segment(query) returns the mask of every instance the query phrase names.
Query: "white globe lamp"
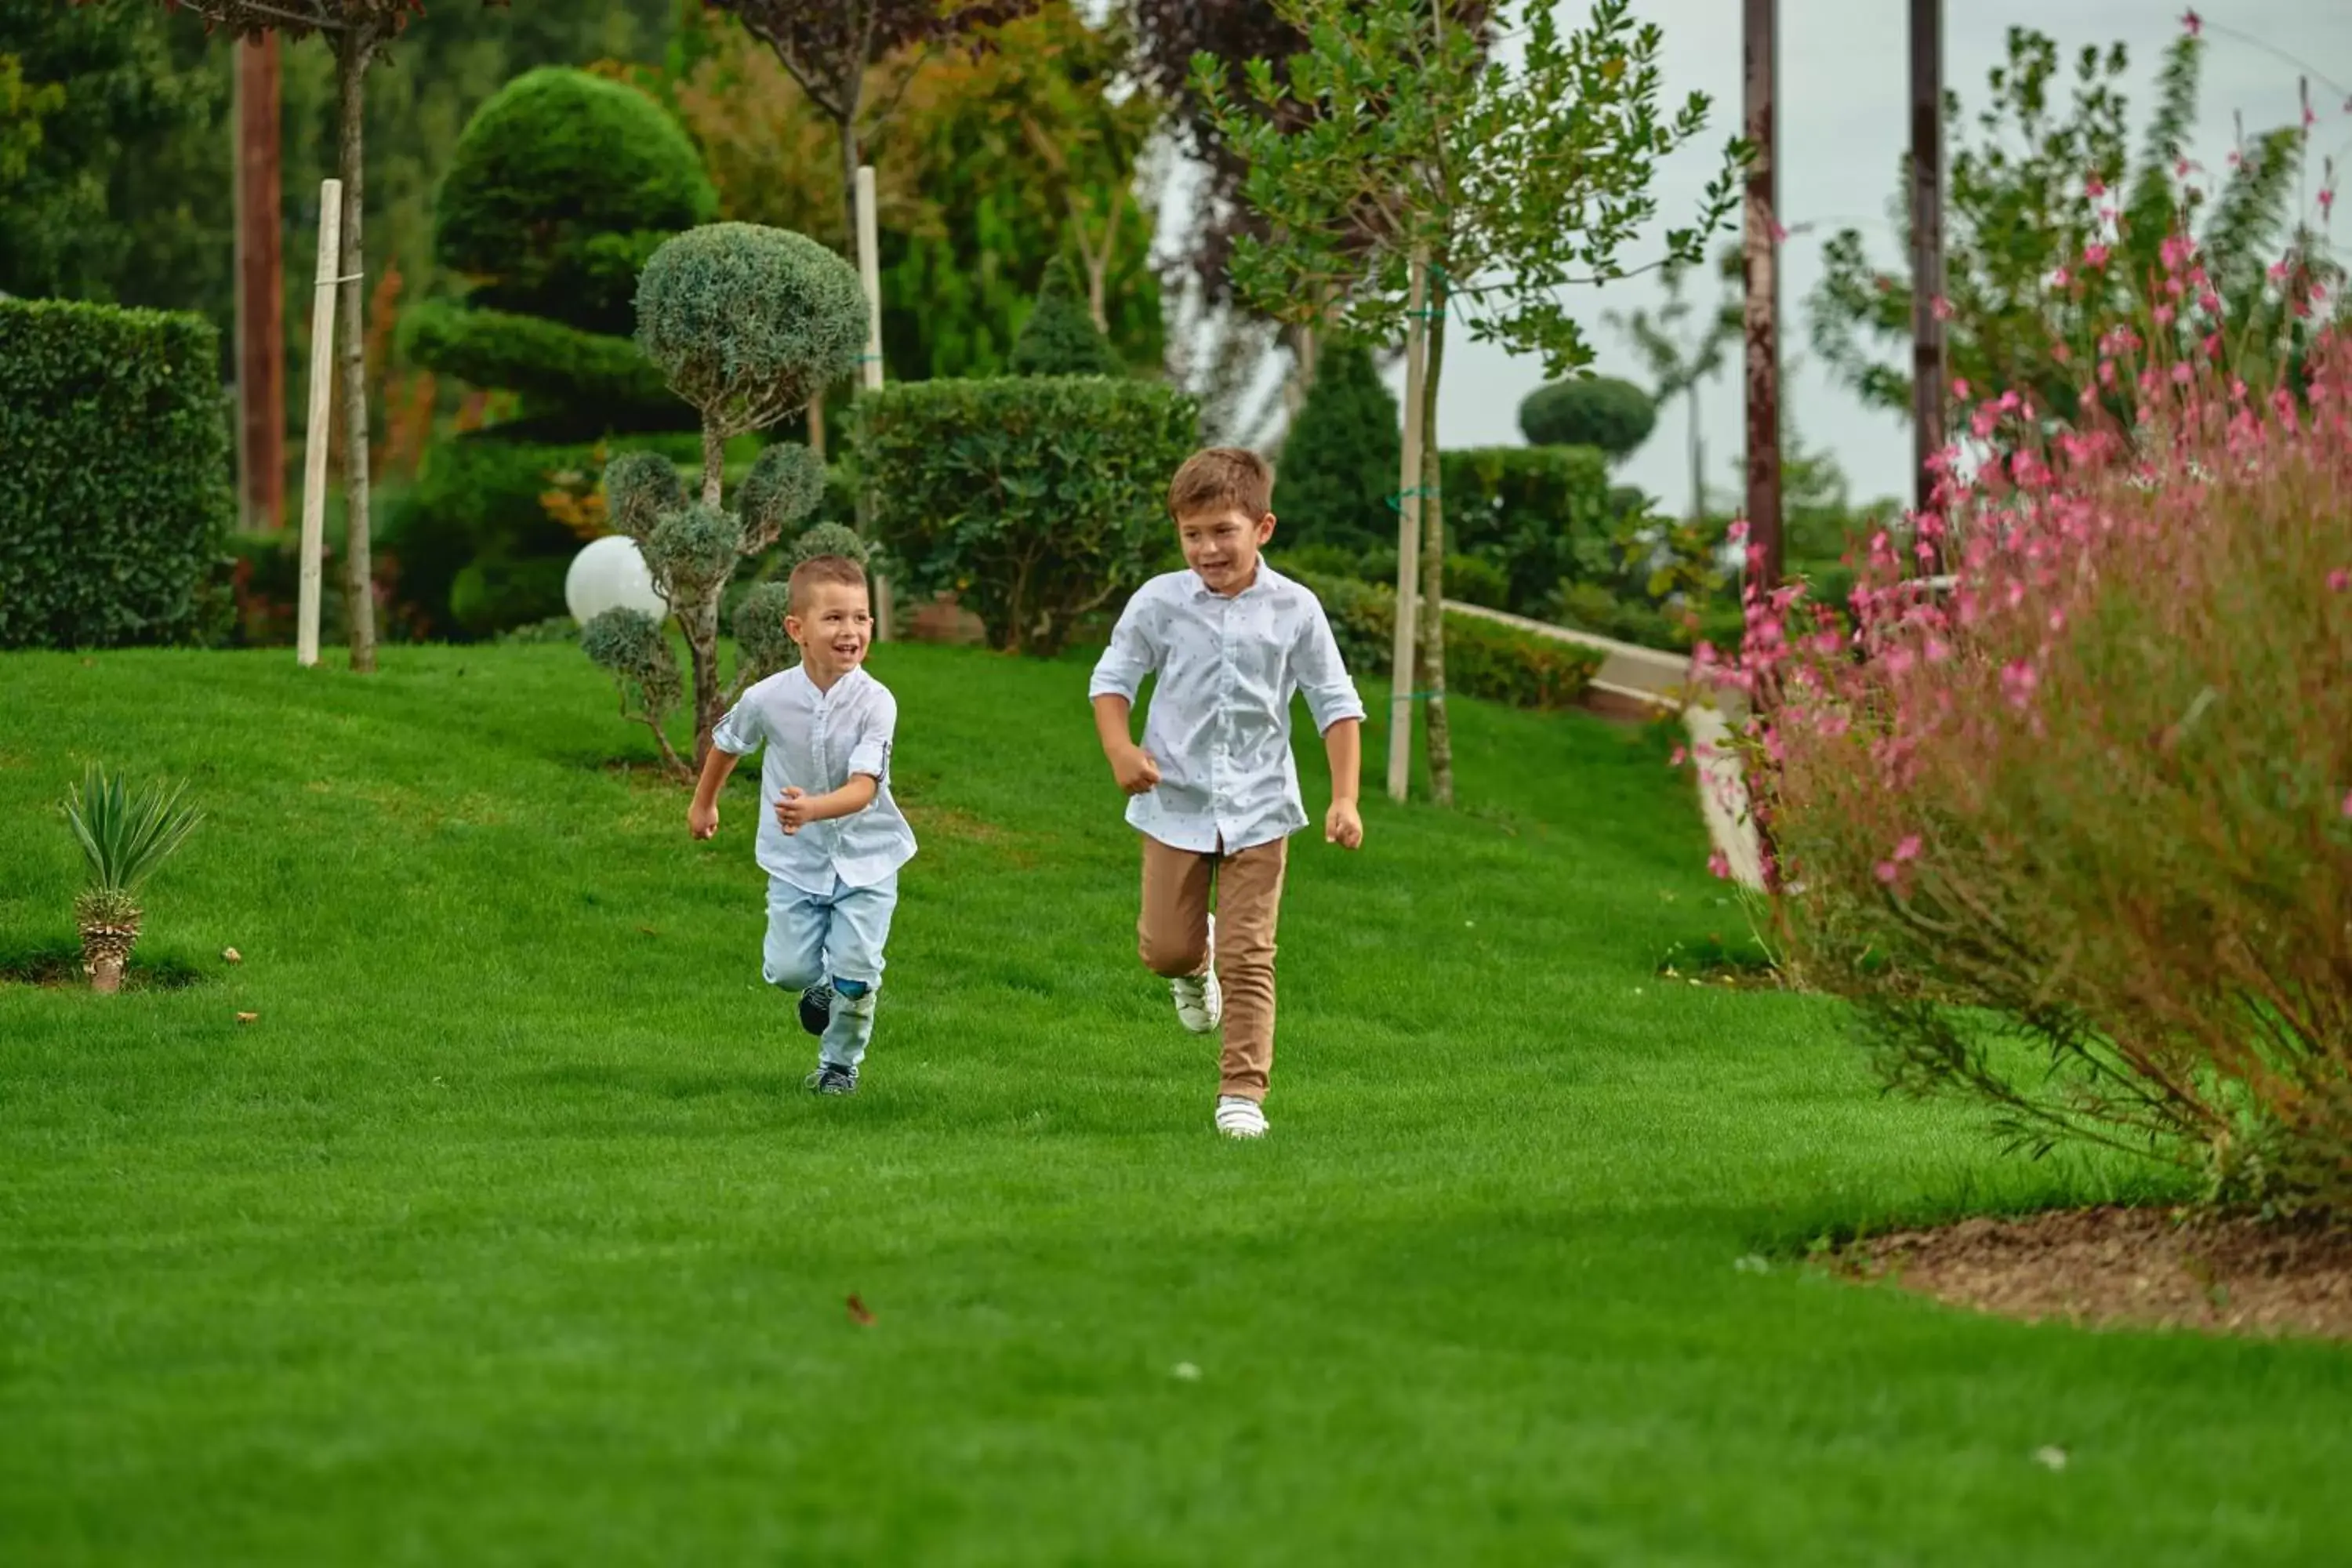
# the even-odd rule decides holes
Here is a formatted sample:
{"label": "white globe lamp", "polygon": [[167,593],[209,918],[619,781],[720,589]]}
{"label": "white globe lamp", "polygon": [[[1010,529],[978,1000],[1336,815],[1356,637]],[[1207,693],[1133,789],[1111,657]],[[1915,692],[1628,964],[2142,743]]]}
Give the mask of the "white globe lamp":
{"label": "white globe lamp", "polygon": [[593,540],[580,552],[567,572],[564,587],[567,607],[574,622],[583,624],[609,609],[633,608],[660,620],[668,609],[657,592],[635,541],[617,533]]}

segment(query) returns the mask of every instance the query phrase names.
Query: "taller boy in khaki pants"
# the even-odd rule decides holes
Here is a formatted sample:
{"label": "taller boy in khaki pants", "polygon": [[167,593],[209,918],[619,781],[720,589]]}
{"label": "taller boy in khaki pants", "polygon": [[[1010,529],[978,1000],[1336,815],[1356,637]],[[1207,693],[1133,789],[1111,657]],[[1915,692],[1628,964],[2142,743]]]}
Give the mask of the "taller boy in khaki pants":
{"label": "taller boy in khaki pants", "polygon": [[[1262,1137],[1274,1043],[1276,940],[1289,835],[1307,825],[1290,744],[1291,697],[1302,692],[1328,752],[1333,797],[1325,822],[1326,840],[1356,849],[1363,837],[1358,805],[1363,709],[1319,603],[1310,592],[1264,565],[1259,552],[1275,532],[1270,469],[1254,452],[1213,447],[1188,458],[1173,479],[1167,501],[1190,569],[1151,579],[1130,600],[1089,683],[1099,738],[1118,785],[1130,798],[1126,818],[1144,837],[1139,950],[1146,966],[1170,980],[1179,1020],[1196,1035],[1224,1027],[1216,1127],[1230,1137]],[[1158,675],[1142,747],[1131,736],[1131,707],[1145,677]]]}

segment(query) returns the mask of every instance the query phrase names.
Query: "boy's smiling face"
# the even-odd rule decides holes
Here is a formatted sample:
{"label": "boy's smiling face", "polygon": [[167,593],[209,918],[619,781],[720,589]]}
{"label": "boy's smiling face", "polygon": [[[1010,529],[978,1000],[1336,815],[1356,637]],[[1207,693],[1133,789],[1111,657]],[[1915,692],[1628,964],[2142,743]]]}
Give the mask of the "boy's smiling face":
{"label": "boy's smiling face", "polygon": [[1256,575],[1261,550],[1275,532],[1276,518],[1270,513],[1254,520],[1240,508],[1227,507],[1182,515],[1177,521],[1180,541],[1186,562],[1213,594],[1229,597],[1250,586]]}
{"label": "boy's smiling face", "polygon": [[797,612],[786,617],[786,631],[801,650],[806,671],[823,686],[862,664],[871,641],[872,621],[866,588],[830,582],[809,584]]}

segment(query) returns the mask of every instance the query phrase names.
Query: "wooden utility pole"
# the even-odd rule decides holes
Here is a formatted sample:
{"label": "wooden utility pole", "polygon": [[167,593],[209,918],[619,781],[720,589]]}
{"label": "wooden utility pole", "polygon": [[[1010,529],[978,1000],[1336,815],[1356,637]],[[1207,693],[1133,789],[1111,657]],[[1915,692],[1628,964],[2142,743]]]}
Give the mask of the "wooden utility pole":
{"label": "wooden utility pole", "polygon": [[[862,363],[862,386],[869,391],[880,388],[884,381],[882,348],[882,304],[878,271],[878,231],[876,172],[872,164],[860,164],[854,179],[856,241],[861,277],[868,308],[868,333]],[[888,640],[893,635],[892,589],[888,578],[877,575],[875,581],[874,625],[876,640]],[[870,491],[862,490],[858,499],[860,532],[869,521]]]}
{"label": "wooden utility pole", "polygon": [[239,514],[242,527],[252,531],[276,531],[285,523],[285,353],[281,196],[279,38],[272,32],[256,35],[235,47],[233,74],[235,106],[236,383],[237,395]]}
{"label": "wooden utility pole", "polygon": [[1400,472],[1398,562],[1392,650],[1392,689],[1387,775],[1388,794],[1402,804],[1409,794],[1416,663],[1416,605],[1420,572],[1426,359],[1428,334],[1428,252],[1423,247],[1415,250],[1411,260],[1406,353],[1406,393],[1402,415],[1402,449]]}
{"label": "wooden utility pole", "polygon": [[[1915,509],[1923,515],[1933,510],[1937,479],[1930,462],[1944,446],[1945,329],[1937,309],[1943,293],[1942,0],[1911,0],[1909,16],[1911,188],[1910,195],[1914,339]],[[1941,568],[1932,560],[1926,564],[1930,574]]]}
{"label": "wooden utility pole", "polygon": [[1744,246],[1746,384],[1746,510],[1755,566],[1748,579],[1759,595],[1770,592],[1780,581],[1783,563],[1780,452],[1780,447],[1777,251],[1781,231],[1777,214],[1776,174],[1777,0],[1744,0],[1745,135],[1755,150],[1747,182]]}

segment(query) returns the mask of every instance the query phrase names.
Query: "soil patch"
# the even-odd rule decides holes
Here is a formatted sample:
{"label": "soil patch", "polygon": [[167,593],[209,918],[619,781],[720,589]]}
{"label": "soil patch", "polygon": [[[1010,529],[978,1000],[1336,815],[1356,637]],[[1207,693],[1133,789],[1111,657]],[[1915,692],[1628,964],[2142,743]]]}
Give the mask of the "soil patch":
{"label": "soil patch", "polygon": [[2352,1226],[2193,1215],[2179,1211],[2105,1207],[2009,1219],[1974,1218],[1952,1226],[1864,1239],[1839,1253],[1835,1267],[1853,1279],[1889,1281],[1947,1302],[2032,1321],[2056,1320],[2085,1326],[2144,1327],[2265,1336],[2286,1335],[2352,1340]]}
{"label": "soil patch", "polygon": [[[68,989],[88,989],[90,980],[83,969],[80,949],[75,944],[22,945],[0,951],[0,985],[17,984]],[[183,989],[203,983],[208,976],[206,971],[196,963],[167,954],[151,957],[135,952],[123,977],[122,989],[126,992]]]}

